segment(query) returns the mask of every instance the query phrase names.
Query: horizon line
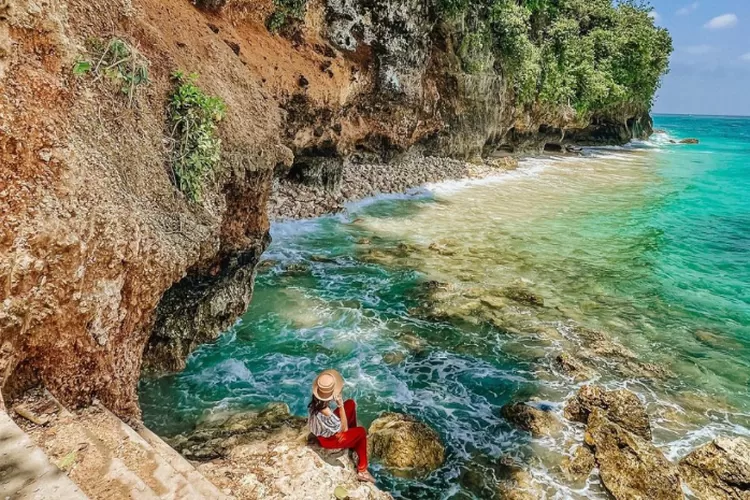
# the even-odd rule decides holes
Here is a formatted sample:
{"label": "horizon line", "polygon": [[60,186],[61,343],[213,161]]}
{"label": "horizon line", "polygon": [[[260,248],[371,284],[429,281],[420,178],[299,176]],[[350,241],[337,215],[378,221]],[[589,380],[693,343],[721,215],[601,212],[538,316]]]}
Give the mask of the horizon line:
{"label": "horizon line", "polygon": [[735,115],[719,114],[713,114],[691,113],[674,113],[656,112],[652,112],[653,117],[659,115],[666,116],[688,116],[703,117],[726,118],[750,118],[750,115],[743,115],[739,114]]}

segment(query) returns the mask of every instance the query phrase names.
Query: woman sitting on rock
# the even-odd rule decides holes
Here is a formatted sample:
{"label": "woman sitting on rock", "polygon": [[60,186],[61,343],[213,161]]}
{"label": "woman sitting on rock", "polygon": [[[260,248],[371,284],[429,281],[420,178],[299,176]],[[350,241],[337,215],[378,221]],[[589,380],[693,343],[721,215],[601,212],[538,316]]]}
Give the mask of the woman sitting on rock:
{"label": "woman sitting on rock", "polygon": [[[344,383],[343,377],[334,369],[322,371],[313,382],[312,397],[308,407],[309,412],[308,425],[311,431],[317,438],[321,446],[328,449],[352,449],[358,455],[357,478],[361,481],[375,483],[375,478],[368,472],[367,451],[367,439],[365,427],[357,427],[356,406],[354,400],[350,399],[343,402],[341,394]],[[337,408],[332,411],[329,406],[331,401],[336,401]]]}

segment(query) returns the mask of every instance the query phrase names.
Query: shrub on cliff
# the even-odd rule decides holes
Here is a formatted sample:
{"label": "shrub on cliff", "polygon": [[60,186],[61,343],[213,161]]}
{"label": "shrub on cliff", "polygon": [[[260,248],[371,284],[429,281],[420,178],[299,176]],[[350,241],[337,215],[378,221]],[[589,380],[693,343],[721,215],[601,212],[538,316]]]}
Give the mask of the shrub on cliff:
{"label": "shrub on cliff", "polygon": [[304,20],[306,9],[307,0],[274,0],[275,11],[269,17],[266,22],[267,27],[270,31],[276,33],[294,21],[300,21]]}
{"label": "shrub on cliff", "polygon": [[171,147],[171,162],[175,183],[180,190],[192,201],[200,201],[204,182],[213,171],[220,158],[221,141],[217,134],[217,125],[223,119],[226,109],[224,102],[218,97],[206,95],[196,84],[198,76],[194,74],[187,75],[177,71],[173,76],[175,83],[168,105],[169,123],[169,132]]}
{"label": "shrub on cliff", "polygon": [[128,100],[128,105],[132,107],[138,90],[149,83],[148,60],[137,50],[127,42],[119,38],[113,38],[106,42],[97,38],[88,38],[86,45],[91,58],[80,58],[73,67],[74,76],[82,77],[88,74],[94,76],[94,82],[105,78],[115,83]]}

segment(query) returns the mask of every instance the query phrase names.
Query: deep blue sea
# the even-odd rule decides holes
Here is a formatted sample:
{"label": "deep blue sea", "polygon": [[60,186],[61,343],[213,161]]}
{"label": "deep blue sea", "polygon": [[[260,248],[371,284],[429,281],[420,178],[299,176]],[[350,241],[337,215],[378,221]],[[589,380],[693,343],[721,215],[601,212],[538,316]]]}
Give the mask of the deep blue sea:
{"label": "deep blue sea", "polygon": [[[518,170],[488,179],[432,185],[403,196],[382,197],[352,205],[345,214],[304,221],[275,223],[267,264],[258,275],[254,300],[241,321],[212,345],[200,347],[181,374],[142,381],[140,396],[146,424],[165,436],[191,429],[207,411],[255,408],[271,401],[285,401],[295,413],[304,414],[314,373],[329,366],[339,369],[347,380],[347,395],[357,398],[365,424],[387,409],[414,414],[438,430],[448,450],[447,464],[424,479],[398,478],[375,466],[379,485],[401,498],[491,498],[509,460],[528,471],[549,498],[606,498],[594,476],[580,485],[565,480],[558,465],[582,440],[582,428],[571,424],[557,437],[536,439],[511,427],[500,415],[501,406],[512,400],[524,400],[562,414],[563,403],[585,382],[632,389],[647,403],[657,445],[673,460],[719,434],[750,436],[750,118],[655,116],[658,132],[650,140],[619,148],[587,150],[583,157],[545,157],[523,160]],[[581,359],[591,368],[590,380],[573,380],[560,371],[554,360],[562,351]],[[507,290],[521,289],[543,300],[542,306],[513,299]],[[597,331],[609,341],[594,345],[579,332]],[[699,138],[699,146],[671,143],[685,137]],[[440,282],[439,292],[426,295],[426,282]]]}

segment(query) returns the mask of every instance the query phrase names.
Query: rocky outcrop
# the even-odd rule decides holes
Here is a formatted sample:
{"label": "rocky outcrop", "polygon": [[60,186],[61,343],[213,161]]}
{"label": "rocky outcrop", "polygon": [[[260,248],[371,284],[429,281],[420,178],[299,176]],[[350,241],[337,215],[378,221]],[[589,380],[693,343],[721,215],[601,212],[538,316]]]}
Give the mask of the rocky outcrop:
{"label": "rocky outcrop", "polygon": [[678,468],[667,459],[662,452],[651,443],[651,428],[644,406],[635,394],[626,390],[607,391],[600,386],[584,386],[568,403],[565,409],[565,417],[586,424],[585,445],[578,447],[573,457],[566,458],[561,465],[563,473],[572,481],[580,481],[586,478],[594,467],[598,467],[602,485],[615,499],[682,499],[683,495]]}
{"label": "rocky outcrop", "polygon": [[581,388],[574,398],[568,402],[564,410],[565,417],[571,420],[588,424],[591,414],[596,410],[600,410],[604,417],[626,430],[646,440],[650,441],[652,437],[649,419],[644,406],[636,394],[624,389],[608,391],[600,386],[592,386],[586,385]]}
{"label": "rocky outcrop", "polygon": [[680,461],[679,467],[682,478],[699,497],[704,500],[717,500],[721,499],[746,500],[750,498],[750,442],[747,438],[738,437],[734,438],[720,437],[693,451]]}
{"label": "rocky outcrop", "polygon": [[679,499],[683,498],[679,474],[676,466],[668,461],[660,451],[648,441],[632,433],[608,419],[605,411],[594,407],[588,418],[588,425],[585,437],[586,444],[593,448],[603,486],[618,500],[639,498],[656,500]]}
{"label": "rocky outcrop", "polygon": [[501,413],[503,417],[513,424],[521,429],[528,431],[535,437],[549,436],[560,432],[562,427],[560,422],[556,416],[549,411],[542,410],[525,403],[514,403],[505,405],[501,409]]}
{"label": "rocky outcrop", "polygon": [[219,487],[239,498],[297,499],[318,498],[334,498],[335,492],[345,492],[344,497],[359,500],[385,500],[393,498],[370,484],[359,482],[356,477],[356,469],[347,450],[325,450],[310,435],[306,425],[306,419],[290,415],[288,407],[282,403],[272,403],[262,410],[227,414],[216,414],[199,423],[194,431],[172,438],[169,443],[188,458],[197,462],[197,469]]}
{"label": "rocky outcrop", "polygon": [[368,445],[370,455],[388,467],[402,469],[411,469],[415,472],[429,472],[441,466],[445,459],[445,450],[438,434],[427,425],[408,415],[393,413],[385,413],[375,420],[369,428]]}

